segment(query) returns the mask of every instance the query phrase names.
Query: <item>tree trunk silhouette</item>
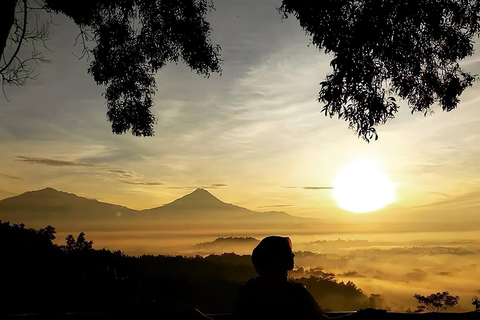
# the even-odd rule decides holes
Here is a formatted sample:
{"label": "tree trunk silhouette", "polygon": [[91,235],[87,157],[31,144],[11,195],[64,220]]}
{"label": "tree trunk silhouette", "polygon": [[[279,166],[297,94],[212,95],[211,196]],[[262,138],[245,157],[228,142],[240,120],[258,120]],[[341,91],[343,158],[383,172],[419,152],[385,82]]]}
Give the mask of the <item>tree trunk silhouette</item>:
{"label": "tree trunk silhouette", "polygon": [[3,0],[2,6],[2,10],[0,10],[0,59],[3,55],[9,33],[14,22],[15,10],[17,0]]}

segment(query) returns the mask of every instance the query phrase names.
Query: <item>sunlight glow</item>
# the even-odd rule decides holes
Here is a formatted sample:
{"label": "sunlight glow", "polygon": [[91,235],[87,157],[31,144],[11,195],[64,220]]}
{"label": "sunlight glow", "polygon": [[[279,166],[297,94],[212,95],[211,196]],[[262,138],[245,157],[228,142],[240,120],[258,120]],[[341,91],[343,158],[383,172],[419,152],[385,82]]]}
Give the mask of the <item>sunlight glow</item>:
{"label": "sunlight glow", "polygon": [[334,181],[333,195],[339,206],[344,209],[352,212],[363,213],[377,210],[395,201],[395,185],[381,169],[376,159],[361,159],[353,162],[341,168],[340,173]]}

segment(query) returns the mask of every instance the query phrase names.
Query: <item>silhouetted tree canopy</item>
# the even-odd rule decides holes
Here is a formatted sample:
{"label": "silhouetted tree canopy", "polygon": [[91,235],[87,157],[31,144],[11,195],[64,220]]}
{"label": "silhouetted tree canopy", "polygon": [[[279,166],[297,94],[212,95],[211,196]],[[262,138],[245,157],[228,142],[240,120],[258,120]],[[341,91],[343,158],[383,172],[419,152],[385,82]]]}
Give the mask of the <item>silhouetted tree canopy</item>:
{"label": "silhouetted tree canopy", "polygon": [[[320,50],[333,55],[331,63],[333,70],[321,84],[318,100],[324,103],[323,112],[330,117],[336,116],[347,121],[366,141],[377,137],[375,126],[393,118],[398,110],[396,96],[407,101],[413,112],[429,113],[434,103],[439,103],[444,111],[450,111],[458,106],[460,94],[474,82],[475,76],[462,70],[459,61],[473,54],[473,38],[479,35],[480,0],[322,0],[283,0],[279,10],[285,18],[293,14]],[[210,27],[204,16],[214,6],[210,0],[88,0],[79,2],[58,0],[3,0],[0,12],[0,72],[3,84],[22,85],[32,74],[30,69],[24,69],[25,63],[16,56],[24,41],[45,41],[49,29],[43,25],[35,32],[27,31],[26,20],[33,10],[34,5],[49,12],[64,13],[79,26],[81,42],[85,45],[84,54],[93,55],[89,70],[98,84],[106,86],[107,114],[114,133],[120,134],[129,131],[138,136],[151,136],[156,119],[150,110],[153,104],[152,97],[156,90],[154,74],[167,63],[182,60],[194,70],[205,76],[220,71],[219,47],[210,42]],[[12,58],[5,57],[4,50],[9,36],[15,48]],[[45,61],[38,52],[34,51],[28,60]],[[89,50],[86,44],[92,41],[97,45]]]}
{"label": "silhouetted tree canopy", "polygon": [[[3,84],[22,85],[31,74],[28,70],[21,73],[25,62],[16,57],[18,51],[14,52],[12,61],[3,55],[10,29],[10,36],[16,47],[20,48],[26,39],[28,24],[18,23],[19,19],[26,21],[34,5],[49,12],[62,13],[71,18],[80,28],[79,36],[84,47],[84,54],[92,55],[93,59],[88,70],[98,84],[106,86],[105,96],[108,108],[107,115],[114,133],[120,134],[130,130],[135,135],[151,136],[156,119],[150,110],[153,104],[152,97],[156,90],[154,74],[168,62],[177,62],[181,59],[199,74],[207,76],[212,72],[220,72],[219,47],[210,43],[210,25],[204,18],[207,12],[213,8],[211,0],[88,0],[79,2],[58,0],[5,0],[0,7],[0,56],[0,72]],[[90,50],[86,44],[92,40],[97,46]]]}
{"label": "silhouetted tree canopy", "polygon": [[49,239],[51,243],[55,238],[56,238],[54,234],[56,233],[56,231],[54,227],[49,225],[47,227],[39,229],[38,232],[38,234],[45,237]]}
{"label": "silhouetted tree canopy", "polygon": [[444,111],[450,111],[458,106],[460,94],[474,81],[474,75],[463,71],[459,64],[460,60],[473,54],[474,45],[473,38],[479,35],[480,2],[476,0],[327,0],[283,0],[279,11],[286,17],[292,15],[298,19],[301,26],[311,38],[312,43],[326,53],[333,55],[331,63],[333,70],[321,84],[318,101],[325,103],[322,112],[331,117],[336,116],[343,119],[365,139],[378,138],[374,127],[393,118],[398,108],[395,98],[397,96],[407,101],[413,112],[430,113],[433,103],[439,103]]}
{"label": "silhouetted tree canopy", "polygon": [[62,247],[65,252],[70,253],[77,251],[81,251],[80,252],[92,250],[93,246],[93,241],[87,241],[85,237],[85,233],[81,232],[78,236],[76,241],[73,236],[74,235],[68,235],[66,238],[66,245]]}
{"label": "silhouetted tree canopy", "polygon": [[445,310],[449,307],[453,307],[458,304],[459,296],[453,296],[447,291],[442,291],[444,292],[439,292],[431,294],[427,296],[416,294],[413,296],[421,305],[417,306],[417,310],[414,312],[419,313],[424,311],[435,312],[440,312]]}

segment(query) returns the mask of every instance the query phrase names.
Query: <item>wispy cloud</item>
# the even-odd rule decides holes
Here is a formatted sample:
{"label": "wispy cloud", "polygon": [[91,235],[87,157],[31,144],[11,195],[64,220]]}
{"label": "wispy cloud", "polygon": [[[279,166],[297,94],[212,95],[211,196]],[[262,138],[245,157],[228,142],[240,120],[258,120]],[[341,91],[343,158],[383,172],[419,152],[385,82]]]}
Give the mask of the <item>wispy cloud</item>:
{"label": "wispy cloud", "polygon": [[177,189],[190,190],[199,188],[204,189],[222,189],[227,187],[228,186],[227,184],[219,183],[214,183],[216,184],[206,185],[208,186],[203,185],[197,186],[175,186],[167,187],[167,189]]}
{"label": "wispy cloud", "polygon": [[18,177],[5,174],[0,173],[0,177],[3,178],[10,179],[19,180],[23,180],[22,178]]}
{"label": "wispy cloud", "polygon": [[140,181],[136,181],[118,180],[121,182],[127,184],[136,185],[153,186],[157,186],[166,185],[164,184],[166,183],[157,181],[149,182],[151,181],[144,182]]}
{"label": "wispy cloud", "polygon": [[112,173],[117,174],[124,178],[131,178],[135,176],[135,173],[131,171],[117,170],[108,170],[108,172]]}
{"label": "wispy cloud", "polygon": [[169,186],[171,187],[167,187],[167,189],[172,189],[183,190],[187,190],[196,189],[196,187],[184,186]]}
{"label": "wispy cloud", "polygon": [[449,195],[445,193],[434,192],[436,194],[440,194],[446,198],[443,200],[437,201],[423,205],[408,207],[411,209],[419,209],[431,207],[441,207],[450,206],[456,208],[458,208],[462,206],[466,206],[470,207],[475,206],[479,206],[480,193],[476,191],[474,192],[470,192],[459,196]]}
{"label": "wispy cloud", "polygon": [[288,186],[290,187],[283,187],[286,188],[296,189],[313,190],[329,190],[334,189],[334,187],[328,186],[315,186],[297,187],[292,187]]}
{"label": "wispy cloud", "polygon": [[43,158],[27,157],[23,156],[16,156],[17,160],[15,161],[20,161],[29,163],[34,164],[38,164],[52,166],[77,166],[90,167],[97,166],[100,164],[82,162],[80,161],[68,161]]}
{"label": "wispy cloud", "polygon": [[204,186],[201,188],[210,189],[217,189],[227,187],[227,184],[217,183],[216,184],[212,184],[209,186]]}
{"label": "wispy cloud", "polygon": [[293,207],[293,205],[283,204],[279,204],[277,205],[270,205],[256,206],[259,208],[280,208],[289,207]]}

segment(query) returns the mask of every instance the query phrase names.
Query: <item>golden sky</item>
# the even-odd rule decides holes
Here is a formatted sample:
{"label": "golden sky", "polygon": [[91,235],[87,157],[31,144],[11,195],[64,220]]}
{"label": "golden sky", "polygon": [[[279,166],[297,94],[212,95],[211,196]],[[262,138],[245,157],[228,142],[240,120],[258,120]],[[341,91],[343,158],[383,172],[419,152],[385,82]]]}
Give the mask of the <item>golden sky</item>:
{"label": "golden sky", "polygon": [[[216,10],[208,16],[213,29],[212,40],[222,46],[223,74],[204,79],[181,64],[167,66],[158,73],[154,113],[158,118],[155,137],[114,136],[106,119],[106,106],[102,91],[86,72],[89,62],[75,57],[82,49],[73,45],[79,30],[65,17],[53,17],[58,27],[52,26],[49,47],[53,51],[44,53],[52,62],[38,67],[39,76],[22,88],[5,88],[9,101],[2,97],[0,103],[0,199],[27,191],[49,187],[106,202],[124,205],[138,210],[166,204],[198,187],[206,188],[223,201],[258,211],[282,210],[295,215],[349,219],[354,216],[337,207],[330,190],[315,187],[330,187],[343,165],[364,157],[375,158],[397,187],[396,202],[371,215],[389,217],[393,220],[420,219],[422,214],[436,212],[444,223],[450,221],[455,211],[455,221],[478,221],[480,179],[480,112],[477,108],[479,87],[478,83],[464,93],[458,109],[446,114],[436,107],[434,115],[411,114],[405,103],[392,123],[378,127],[380,139],[367,144],[341,120],[325,117],[321,112],[322,105],[316,101],[319,84],[330,70],[329,57],[312,47],[294,17],[283,21],[276,10],[279,1],[215,1]],[[480,72],[480,60],[477,54],[464,62],[465,69],[474,73]]]}

